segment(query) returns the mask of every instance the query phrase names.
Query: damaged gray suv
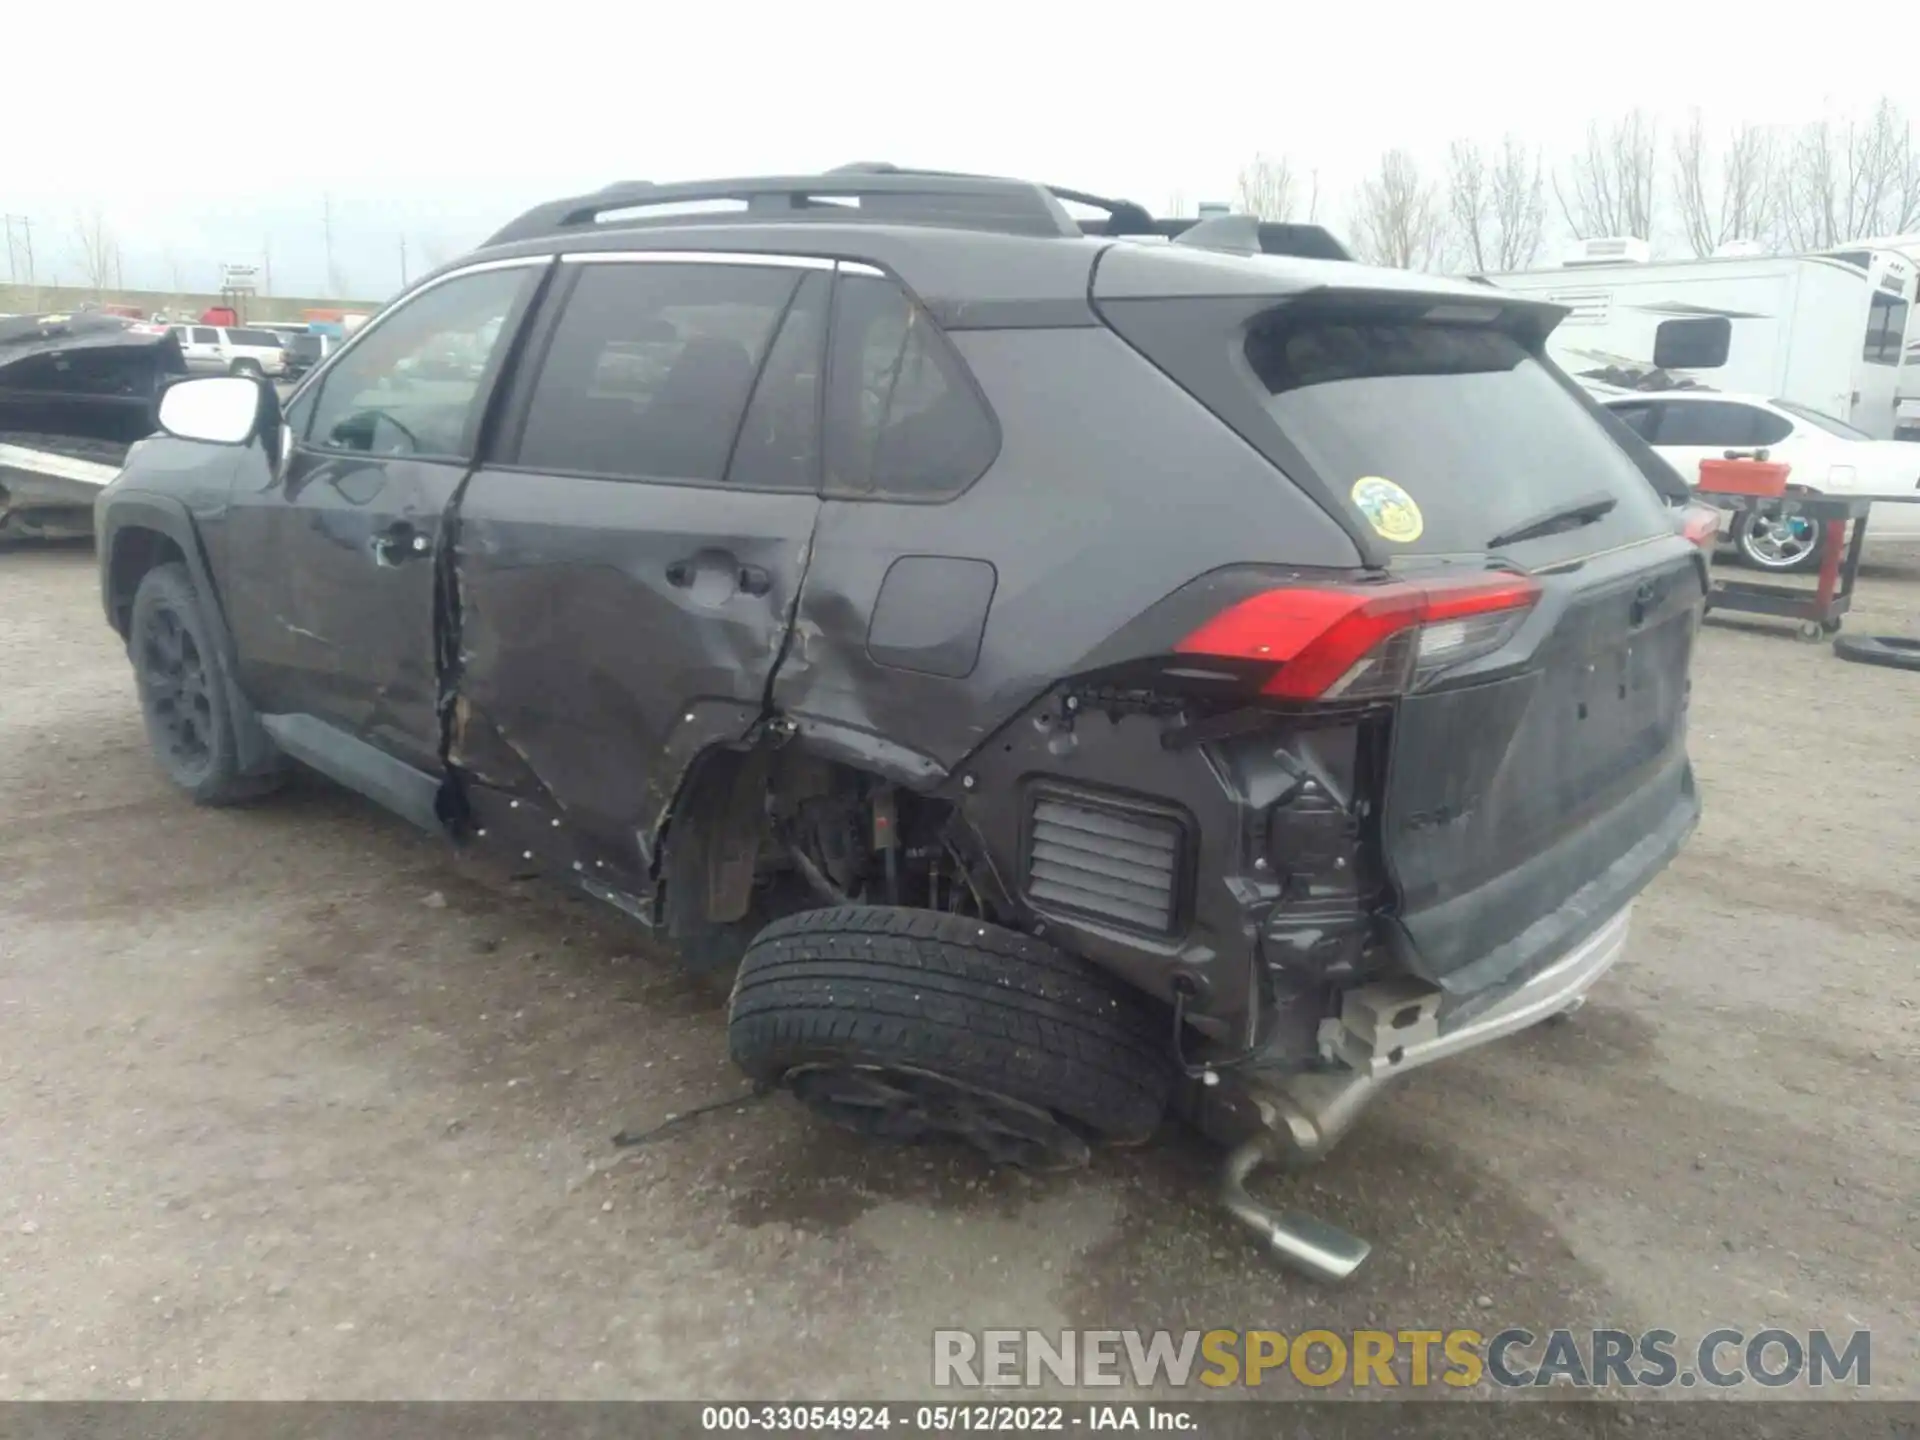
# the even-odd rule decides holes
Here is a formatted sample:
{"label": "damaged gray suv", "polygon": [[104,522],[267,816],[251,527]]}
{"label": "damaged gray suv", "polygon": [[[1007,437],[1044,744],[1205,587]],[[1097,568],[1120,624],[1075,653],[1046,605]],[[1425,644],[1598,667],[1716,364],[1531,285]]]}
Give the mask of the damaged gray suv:
{"label": "damaged gray suv", "polygon": [[183,791],[213,805],[264,793],[297,761],[434,831],[574,884],[653,929],[696,965],[734,968],[729,1044],[745,1072],[878,1139],[960,1135],[1000,1161],[1059,1168],[1185,1114],[1231,1145],[1226,1200],[1285,1259],[1323,1277],[1351,1272],[1366,1245],[1319,1222],[1269,1213],[1242,1184],[1261,1162],[1321,1154],[1382,1082],[1572,1007],[1624,949],[1631,900],[1680,848],[1699,811],[1683,733],[1707,566],[1679,477],[1543,356],[1560,309],[1480,286],[1356,265],[1317,227],[1156,220],[1134,205],[1012,180],[860,166],[814,176],[617,187],[537,208],[398,298],[280,404],[271,386],[235,376],[177,382],[96,511],[106,617],[126,641],[155,753]]}

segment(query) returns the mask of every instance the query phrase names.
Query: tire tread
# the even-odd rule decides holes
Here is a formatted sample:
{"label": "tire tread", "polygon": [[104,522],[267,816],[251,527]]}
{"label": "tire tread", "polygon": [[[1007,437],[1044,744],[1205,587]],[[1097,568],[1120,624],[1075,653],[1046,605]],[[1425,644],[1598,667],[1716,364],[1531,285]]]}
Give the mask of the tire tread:
{"label": "tire tread", "polygon": [[729,1021],[730,1048],[737,1064],[756,1079],[777,1083],[794,1067],[809,1063],[892,1063],[923,1068],[1048,1109],[1113,1140],[1139,1140],[1152,1133],[1164,1115],[1172,1084],[1167,1021],[1156,1006],[1085,960],[1029,936],[972,919],[903,908],[850,905],[804,912],[768,925],[748,948],[735,983]]}

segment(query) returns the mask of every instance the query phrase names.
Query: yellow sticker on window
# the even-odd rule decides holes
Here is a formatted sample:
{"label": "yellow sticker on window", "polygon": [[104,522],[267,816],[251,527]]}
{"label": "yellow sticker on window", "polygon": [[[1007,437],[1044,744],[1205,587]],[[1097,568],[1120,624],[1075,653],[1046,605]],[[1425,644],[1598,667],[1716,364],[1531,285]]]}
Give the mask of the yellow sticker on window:
{"label": "yellow sticker on window", "polygon": [[1419,506],[1408,492],[1399,485],[1382,477],[1368,476],[1355,481],[1351,491],[1353,501],[1375,531],[1384,539],[1399,543],[1409,543],[1418,539],[1424,531],[1424,521]]}

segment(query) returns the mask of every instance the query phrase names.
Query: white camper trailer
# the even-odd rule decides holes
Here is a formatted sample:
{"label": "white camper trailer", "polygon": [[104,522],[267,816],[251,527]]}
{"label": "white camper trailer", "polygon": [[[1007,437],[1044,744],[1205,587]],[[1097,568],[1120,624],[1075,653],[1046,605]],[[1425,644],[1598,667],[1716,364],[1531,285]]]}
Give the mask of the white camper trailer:
{"label": "white camper trailer", "polygon": [[1588,240],[1565,265],[1554,269],[1489,275],[1488,282],[1565,306],[1570,312],[1549,339],[1549,353],[1576,376],[1622,385],[1654,369],[1706,387],[1777,396],[1847,421],[1876,438],[1893,437],[1896,377],[1915,286],[1915,261],[1881,250],[1817,256],[1766,257],[1734,253],[1701,260],[1652,262],[1642,240]]}
{"label": "white camper trailer", "polygon": [[[1901,361],[1897,372],[1895,438],[1920,441],[1920,302],[1910,309],[1905,328]],[[1833,252],[1858,262],[1862,251],[1868,252],[1870,265],[1873,258],[1895,255],[1920,271],[1920,232],[1866,239]]]}

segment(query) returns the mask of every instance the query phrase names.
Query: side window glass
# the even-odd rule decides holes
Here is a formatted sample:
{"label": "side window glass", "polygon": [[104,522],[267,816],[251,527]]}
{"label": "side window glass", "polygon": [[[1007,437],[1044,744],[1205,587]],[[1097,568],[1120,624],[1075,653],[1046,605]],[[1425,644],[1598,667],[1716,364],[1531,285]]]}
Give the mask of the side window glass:
{"label": "side window glass", "polygon": [[1785,440],[1793,431],[1793,425],[1789,420],[1772,412],[1749,407],[1751,439],[1747,443],[1760,446],[1771,446]]}
{"label": "side window glass", "polygon": [[831,346],[826,493],[843,497],[938,499],[951,497],[971,485],[996,457],[999,441],[997,428],[968,379],[955,352],[924,311],[890,281],[842,275],[837,286]]}
{"label": "side window glass", "polygon": [[811,273],[803,279],[764,363],[735,446],[727,483],[747,488],[813,491],[819,476],[819,416],[830,283],[825,273]]}
{"label": "side window glass", "polygon": [[1729,359],[1732,321],[1722,316],[1700,316],[1661,321],[1656,327],[1652,361],[1658,369],[1705,369],[1723,367]]}
{"label": "side window glass", "polygon": [[721,482],[764,360],[802,273],[784,268],[737,265],[614,262],[582,265],[535,381],[516,459],[521,468],[615,478]]}
{"label": "side window glass", "polygon": [[1753,445],[1751,412],[1747,407],[1716,401],[1672,402],[1664,406],[1659,431],[1659,443],[1668,446],[1694,446],[1724,448],[1737,448]]}
{"label": "side window glass", "polygon": [[487,366],[518,300],[539,273],[536,267],[518,267],[470,274],[437,285],[376,322],[355,347],[325,374],[306,433],[307,442],[320,448],[387,455],[465,458]]}
{"label": "side window glass", "polygon": [[315,410],[320,388],[316,385],[307,385],[285,406],[283,413],[284,419],[295,440],[303,443],[307,441]]}
{"label": "side window glass", "polygon": [[1901,359],[1902,346],[1910,307],[1904,299],[1880,291],[1871,298],[1867,333],[1863,349],[1863,359],[1868,363],[1898,365]]}
{"label": "side window glass", "polygon": [[1654,407],[1650,404],[1642,403],[1629,405],[1617,405],[1609,407],[1614,415],[1643,439],[1651,439],[1653,431]]}
{"label": "side window glass", "polygon": [[215,329],[208,327],[195,327],[192,331],[192,339],[194,343],[205,344],[213,344],[218,342],[219,336]]}

